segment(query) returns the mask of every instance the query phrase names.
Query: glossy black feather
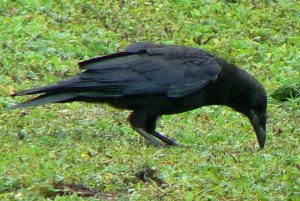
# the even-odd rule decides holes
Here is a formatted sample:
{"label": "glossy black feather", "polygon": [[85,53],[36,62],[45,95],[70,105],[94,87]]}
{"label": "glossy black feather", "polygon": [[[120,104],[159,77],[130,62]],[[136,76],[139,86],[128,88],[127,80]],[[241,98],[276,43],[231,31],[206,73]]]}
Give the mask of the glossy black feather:
{"label": "glossy black feather", "polygon": [[255,131],[261,148],[263,148],[266,136],[266,119],[267,100],[265,91],[258,81],[243,70],[227,62],[223,59],[215,56],[200,49],[178,46],[163,45],[143,42],[130,44],[124,51],[80,62],[79,65],[83,72],[67,80],[63,80],[53,85],[28,90],[14,94],[15,95],[43,94],[36,98],[12,107],[17,108],[41,105],[49,103],[61,103],[75,101],[106,103],[118,108],[134,110],[129,119],[132,127],[155,146],[161,145],[153,136],[170,145],[176,144],[171,140],[165,137],[155,131],[155,120],[159,115],[180,113],[207,105],[226,105],[248,117]]}
{"label": "glossy black feather", "polygon": [[[176,98],[185,96],[204,87],[208,84],[216,79],[220,71],[220,67],[213,56],[201,50],[192,48],[185,48],[174,46],[165,46],[157,49],[157,47],[144,50],[117,53],[102,57],[88,60],[80,63],[80,67],[86,70],[72,79],[65,80],[53,85],[25,91],[15,94],[16,95],[22,95],[44,93],[76,92],[83,98],[84,93],[87,97],[90,92],[95,97],[108,97],[140,95],[148,94],[153,95],[163,94],[168,97]],[[80,94],[79,92],[85,92]]]}

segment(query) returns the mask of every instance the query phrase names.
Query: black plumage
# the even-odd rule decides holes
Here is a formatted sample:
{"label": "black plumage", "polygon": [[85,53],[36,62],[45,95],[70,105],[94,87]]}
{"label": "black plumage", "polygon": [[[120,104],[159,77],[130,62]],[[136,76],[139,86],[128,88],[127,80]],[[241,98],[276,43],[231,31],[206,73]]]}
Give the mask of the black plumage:
{"label": "black plumage", "polygon": [[35,94],[42,94],[36,98],[12,107],[10,109],[42,105],[49,103],[62,103],[76,101],[80,101],[100,103],[107,103],[114,107],[124,109],[133,110],[129,118],[132,128],[156,146],[162,146],[160,140],[169,145],[175,145],[175,142],[155,131],[156,120],[160,115],[180,113],[208,105],[226,105],[247,116],[255,130],[260,147],[264,147],[266,135],[266,118],[267,100],[266,93],[262,85],[245,71],[227,62],[223,59],[215,56],[200,49],[180,46],[161,45],[144,42],[130,44],[124,51],[80,62],[79,66],[84,71],[76,76],[53,85],[28,90],[14,94],[13,96]]}

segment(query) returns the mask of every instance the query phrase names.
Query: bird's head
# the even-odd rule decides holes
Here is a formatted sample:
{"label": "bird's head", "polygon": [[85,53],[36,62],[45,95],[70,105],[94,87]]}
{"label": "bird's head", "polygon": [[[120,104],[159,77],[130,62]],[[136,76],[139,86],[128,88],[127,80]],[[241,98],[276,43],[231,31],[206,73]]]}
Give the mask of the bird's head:
{"label": "bird's head", "polygon": [[244,70],[241,69],[229,64],[230,65],[223,65],[223,80],[226,81],[220,82],[222,85],[227,87],[222,87],[222,89],[226,88],[228,94],[225,105],[229,106],[232,108],[248,117],[255,131],[260,148],[263,149],[265,144],[266,138],[267,111],[267,95],[265,90],[263,86],[253,77]]}
{"label": "bird's head", "polygon": [[256,110],[252,109],[254,110],[251,110],[249,115],[248,116],[249,119],[255,131],[261,150],[262,149],[264,148],[266,137],[266,131],[267,115],[266,111],[262,111]]}
{"label": "bird's head", "polygon": [[261,149],[263,149],[265,144],[266,139],[266,135],[267,113],[267,96],[264,88],[257,82],[258,83],[253,84],[253,83],[248,86],[248,90],[244,91],[242,95],[240,97],[240,101],[242,101],[241,105],[244,107],[240,108],[240,112],[247,116],[251,123],[253,127],[256,134],[259,145]]}

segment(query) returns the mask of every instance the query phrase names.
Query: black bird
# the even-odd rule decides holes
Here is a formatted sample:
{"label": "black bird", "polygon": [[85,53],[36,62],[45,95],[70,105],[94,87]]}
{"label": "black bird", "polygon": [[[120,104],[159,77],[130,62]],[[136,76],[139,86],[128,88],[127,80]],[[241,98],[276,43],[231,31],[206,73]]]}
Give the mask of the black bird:
{"label": "black bird", "polygon": [[248,117],[255,131],[261,150],[264,146],[266,137],[267,105],[266,93],[262,85],[245,71],[226,61],[203,50],[195,48],[180,46],[153,44],[144,42],[130,44],[124,51],[80,62],[79,65],[83,72],[72,78],[60,81],[56,84],[13,94],[13,96],[36,94],[43,94],[31,100],[11,107],[10,109],[42,105],[50,103],[62,103],[76,101],[81,101],[99,103],[106,103],[117,108],[133,110],[129,118],[132,128],[154,145],[159,146],[163,145],[159,140],[168,145],[177,145],[174,141],[155,131],[157,118],[162,115],[176,114],[208,105],[223,105],[228,106]]}

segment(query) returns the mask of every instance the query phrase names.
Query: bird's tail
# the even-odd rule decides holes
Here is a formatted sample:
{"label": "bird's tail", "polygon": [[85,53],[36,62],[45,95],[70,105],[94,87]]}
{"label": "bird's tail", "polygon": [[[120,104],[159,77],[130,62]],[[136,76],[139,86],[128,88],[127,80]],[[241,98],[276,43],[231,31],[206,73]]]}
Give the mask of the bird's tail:
{"label": "bird's tail", "polygon": [[35,98],[19,104],[10,107],[7,109],[12,109],[30,107],[43,105],[51,103],[67,102],[72,99],[76,98],[78,94],[74,91],[66,91],[60,90],[61,88],[57,84],[53,85],[52,85],[24,91],[13,94],[11,95],[14,96],[20,96],[25,95],[38,94],[43,93],[43,94]]}
{"label": "bird's tail", "polygon": [[35,98],[17,105],[12,106],[7,109],[12,109],[29,107],[38,106],[47,104],[51,103],[68,102],[68,100],[72,99],[77,97],[77,93],[71,92],[62,92],[58,93],[53,93],[41,95]]}

